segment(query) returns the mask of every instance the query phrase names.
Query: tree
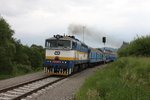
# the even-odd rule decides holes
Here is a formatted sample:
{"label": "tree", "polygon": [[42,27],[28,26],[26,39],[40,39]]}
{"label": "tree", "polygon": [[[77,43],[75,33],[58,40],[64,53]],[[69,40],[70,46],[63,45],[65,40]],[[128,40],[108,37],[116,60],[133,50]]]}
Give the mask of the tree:
{"label": "tree", "polygon": [[33,48],[40,52],[41,55],[44,60],[45,58],[45,49],[41,46],[39,46],[34,44],[30,46],[32,47],[30,48]]}
{"label": "tree", "polygon": [[8,23],[1,17],[0,18],[0,73],[8,73],[12,72],[13,66],[12,60],[15,52],[16,50],[15,46],[12,42],[13,38],[12,40],[12,34],[13,36],[14,32],[10,27]]}
{"label": "tree", "polygon": [[23,46],[20,41],[21,40],[16,40],[15,44],[16,46],[16,52],[14,58],[14,62],[17,64],[27,65],[30,66],[31,64],[31,62],[29,60],[29,54],[30,48],[26,46]]}
{"label": "tree", "polygon": [[36,69],[37,68],[42,67],[43,63],[43,62],[45,51],[42,46],[38,46],[34,44],[30,47],[29,47],[26,45],[21,44],[21,41],[12,37],[14,33],[14,32],[6,21],[1,17],[0,18],[0,74],[15,74],[13,75],[20,73],[27,73],[32,71],[32,69]]}
{"label": "tree", "polygon": [[43,59],[40,52],[36,49],[35,48],[31,48],[30,58],[31,64],[32,67],[35,68],[42,67],[43,61]]}

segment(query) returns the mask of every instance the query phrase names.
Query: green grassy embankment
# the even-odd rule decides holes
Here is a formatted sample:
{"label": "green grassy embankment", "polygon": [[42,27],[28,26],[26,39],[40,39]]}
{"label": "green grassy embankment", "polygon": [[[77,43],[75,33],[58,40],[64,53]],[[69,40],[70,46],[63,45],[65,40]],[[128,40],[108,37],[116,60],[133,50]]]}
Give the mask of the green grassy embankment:
{"label": "green grassy embankment", "polygon": [[126,57],[124,58],[120,58],[118,61],[108,64],[108,66],[104,68],[99,70],[92,76],[85,81],[84,85],[80,88],[79,92],[77,92],[76,96],[76,100],[150,100],[150,58],[140,58],[130,57]]}

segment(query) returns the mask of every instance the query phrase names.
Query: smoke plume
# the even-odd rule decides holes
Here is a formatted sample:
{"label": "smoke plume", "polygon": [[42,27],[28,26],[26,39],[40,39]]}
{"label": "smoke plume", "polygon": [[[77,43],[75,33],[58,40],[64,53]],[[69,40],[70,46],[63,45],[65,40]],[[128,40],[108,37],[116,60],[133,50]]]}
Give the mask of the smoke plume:
{"label": "smoke plume", "polygon": [[96,47],[103,47],[102,38],[103,37],[105,36],[107,40],[106,44],[108,45],[106,46],[115,47],[119,47],[121,45],[119,40],[118,40],[114,37],[105,33],[105,32],[99,30],[95,28],[79,24],[70,24],[68,27],[68,32],[71,36],[72,35],[79,37],[82,42],[83,36],[84,33],[84,40],[86,41],[83,41],[87,44],[88,44],[93,47],[93,46]]}

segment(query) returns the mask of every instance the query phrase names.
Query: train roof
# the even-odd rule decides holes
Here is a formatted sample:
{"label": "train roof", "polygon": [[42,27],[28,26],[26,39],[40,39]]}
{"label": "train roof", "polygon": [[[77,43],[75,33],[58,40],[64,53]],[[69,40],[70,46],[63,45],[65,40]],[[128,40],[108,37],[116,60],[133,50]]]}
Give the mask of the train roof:
{"label": "train roof", "polygon": [[58,39],[63,40],[70,40],[78,43],[84,45],[88,47],[86,44],[80,41],[76,38],[74,37],[76,36],[72,36],[64,35],[65,36],[59,35],[55,35],[52,37],[45,40],[54,40]]}
{"label": "train roof", "polygon": [[45,40],[51,40],[55,39],[53,40],[58,39],[66,39],[70,40],[76,38],[74,36],[70,36],[64,35],[65,36],[62,35],[57,35],[59,34],[55,35],[52,37]]}
{"label": "train roof", "polygon": [[90,47],[91,50],[103,53],[103,51],[97,48],[94,48]]}

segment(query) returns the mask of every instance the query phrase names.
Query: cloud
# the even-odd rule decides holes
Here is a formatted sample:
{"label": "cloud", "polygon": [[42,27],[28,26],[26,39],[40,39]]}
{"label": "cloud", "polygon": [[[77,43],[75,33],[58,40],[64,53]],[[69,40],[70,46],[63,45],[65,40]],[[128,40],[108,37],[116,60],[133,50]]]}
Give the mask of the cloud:
{"label": "cloud", "polygon": [[[150,30],[149,28],[150,24],[150,5],[149,7],[150,1],[148,0],[113,0],[93,0],[95,1],[87,0],[0,0],[0,13],[10,24],[15,31],[16,32],[15,36],[23,40],[28,40],[27,35],[29,36],[36,41],[42,41],[43,38],[48,38],[48,37],[53,35],[59,33],[63,34],[68,32],[68,25],[72,24],[72,23],[80,25],[84,25],[90,27],[92,27],[97,33],[97,30],[108,35],[108,37],[112,38],[116,41],[115,43],[122,41],[130,41],[137,35],[135,34],[144,35],[149,34]],[[33,43],[31,42],[26,43],[30,45]],[[44,37],[40,39],[41,36]],[[43,42],[40,43],[43,44]],[[115,45],[118,46],[118,44]],[[36,42],[39,43],[41,42]],[[112,44],[107,44],[110,45]]]}

